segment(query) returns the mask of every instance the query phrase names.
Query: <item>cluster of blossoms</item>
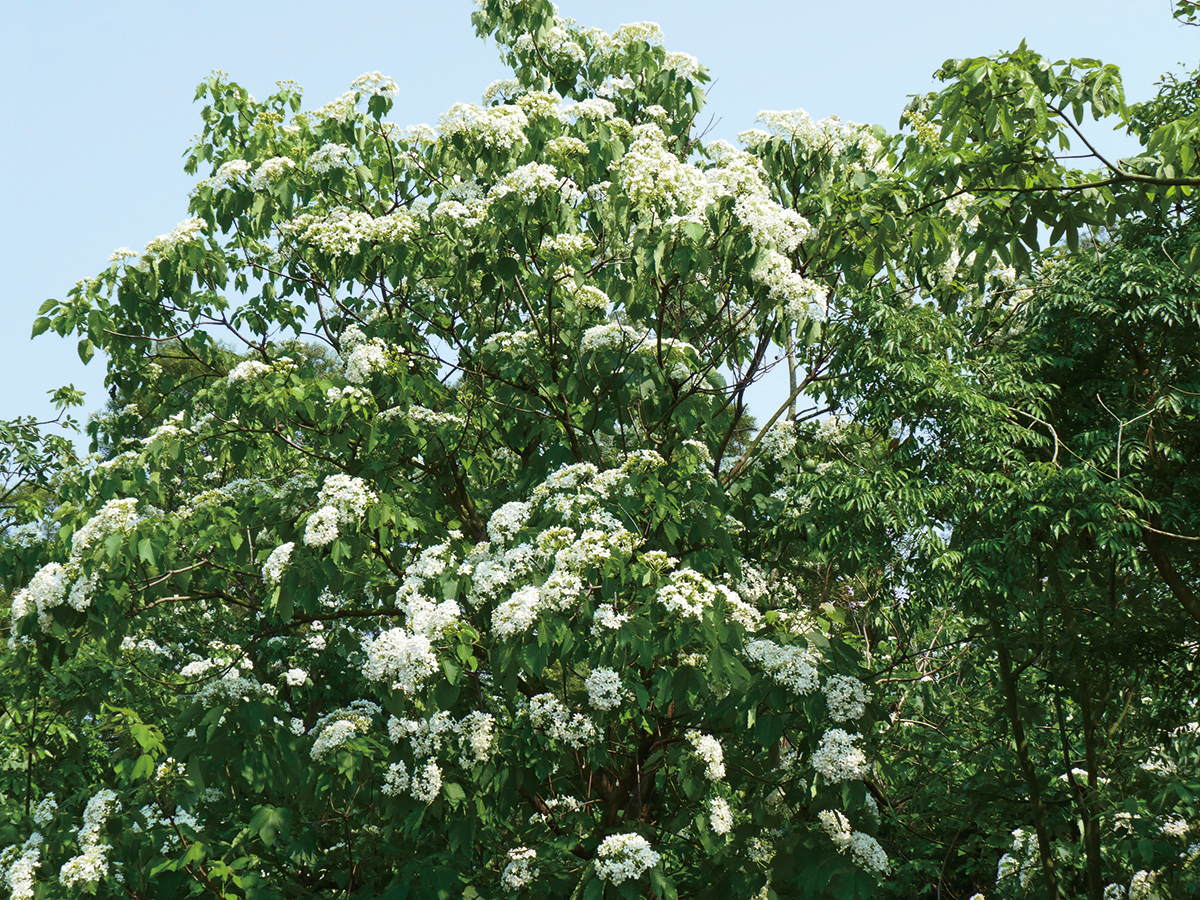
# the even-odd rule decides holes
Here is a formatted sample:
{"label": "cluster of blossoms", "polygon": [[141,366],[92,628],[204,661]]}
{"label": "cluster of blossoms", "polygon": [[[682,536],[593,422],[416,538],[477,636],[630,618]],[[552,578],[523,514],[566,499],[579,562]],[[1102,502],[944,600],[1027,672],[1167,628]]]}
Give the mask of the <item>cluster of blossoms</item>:
{"label": "cluster of blossoms", "polygon": [[85,809],[82,823],[75,836],[81,853],[67,861],[61,868],[59,878],[61,884],[69,889],[84,885],[94,885],[108,874],[108,853],[112,848],[101,842],[101,832],[109,816],[120,811],[120,804],[115,793],[108,789],[101,789],[89,801]]}
{"label": "cluster of blossoms", "polygon": [[439,119],[439,127],[443,137],[452,138],[460,135],[466,139],[476,141],[492,150],[508,150],[517,145],[528,143],[524,132],[530,122],[519,106],[507,105],[480,107],[473,104],[456,103]]}
{"label": "cluster of blossoms", "polygon": [[147,257],[161,256],[176,246],[197,242],[203,235],[208,224],[200,218],[193,217],[183,221],[168,233],[158,236],[147,243],[144,253]]}
{"label": "cluster of blossoms", "polygon": [[323,174],[335,169],[353,169],[355,152],[345,145],[333,143],[326,143],[310,155],[307,161],[307,166],[310,171],[317,174]]}
{"label": "cluster of blossoms", "polygon": [[633,833],[606,836],[599,846],[596,857],[596,870],[601,879],[615,885],[638,878],[647,871],[659,864],[661,857],[641,835]]}
{"label": "cluster of blossoms", "polygon": [[627,152],[612,168],[614,180],[636,206],[644,206],[664,212],[668,216],[679,211],[690,213],[698,208],[702,210],[709,195],[707,180],[699,168],[681,161],[667,145],[666,137],[659,125],[648,123],[635,127],[631,144]]}
{"label": "cluster of blossoms", "polygon": [[400,244],[413,238],[420,230],[418,218],[412,211],[402,207],[377,217],[366,212],[335,206],[321,214],[304,213],[278,227],[281,236],[309,245],[330,256],[350,256],[358,253],[363,244]]}
{"label": "cluster of blossoms", "polygon": [[418,802],[429,804],[440,794],[442,785],[442,770],[435,761],[429,760],[423,765],[415,768],[411,774],[403,761],[392,763],[389,767],[382,790],[385,795],[398,796],[407,792]]}
{"label": "cluster of blossoms", "polygon": [[382,633],[378,637],[363,639],[363,649],[367,658],[363,668],[363,675],[373,681],[390,682],[392,689],[412,692],[437,670],[438,664],[429,637],[419,634],[411,634],[401,626]]}
{"label": "cluster of blossoms", "polygon": [[281,579],[290,559],[295,546],[294,542],[286,542],[273,550],[263,565],[262,572],[264,580],[269,584],[277,584]]}
{"label": "cluster of blossoms", "polygon": [[889,868],[889,861],[886,853],[875,838],[863,832],[852,829],[848,820],[844,814],[835,810],[823,810],[817,815],[822,828],[831,839],[840,853],[849,852],[856,863],[863,868],[878,875],[886,874]]}
{"label": "cluster of blossoms", "polygon": [[1022,888],[1027,888],[1038,869],[1038,840],[1036,834],[1028,829],[1018,828],[1012,832],[1013,842],[1011,851],[1001,856],[998,862],[997,873],[997,885],[1014,879],[1018,880]]}
{"label": "cluster of blossoms", "polygon": [[600,710],[611,710],[619,706],[626,697],[626,692],[623,690],[619,673],[612,669],[606,668],[596,668],[588,676],[585,683],[589,698],[590,706]]}
{"label": "cluster of blossoms", "polygon": [[536,851],[527,847],[518,847],[507,851],[508,862],[501,876],[501,883],[507,891],[520,891],[532,883],[540,873],[539,869],[534,866]]}
{"label": "cluster of blossoms", "polygon": [[318,509],[308,518],[304,538],[305,545],[314,547],[325,546],[337,538],[341,526],[354,524],[364,517],[369,506],[376,502],[377,497],[360,478],[338,473],[326,477],[318,497]]}
{"label": "cluster of blossoms", "polygon": [[667,609],[685,618],[700,619],[706,610],[721,596],[740,601],[728,587],[714,584],[697,572],[689,568],[683,568],[671,573],[666,583],[659,588],[657,598]]}
{"label": "cluster of blossoms", "polygon": [[11,900],[34,900],[35,874],[40,862],[43,835],[35,830],[22,845],[11,845],[0,852],[0,885],[6,885],[9,891]]}
{"label": "cluster of blossoms", "polygon": [[860,734],[851,734],[839,729],[831,729],[824,734],[820,740],[817,752],[813,755],[812,762],[813,767],[827,782],[832,784],[864,777],[867,772],[868,765],[865,753],[856,743],[862,738]]}
{"label": "cluster of blossoms", "polygon": [[733,814],[728,802],[725,798],[717,796],[710,799],[709,804],[709,823],[713,832],[719,835],[727,835],[733,828]]}
{"label": "cluster of blossoms", "polygon": [[722,746],[716,738],[710,735],[705,735],[697,730],[691,730],[685,735],[697,758],[705,764],[705,776],[711,781],[719,781],[724,779],[726,774]]}
{"label": "cluster of blossoms", "polygon": [[259,192],[267,190],[272,185],[297,167],[295,162],[287,157],[274,157],[264,161],[255,172],[250,181],[249,186],[252,191]]}
{"label": "cluster of blossoms", "polygon": [[774,136],[785,140],[807,155],[829,157],[854,157],[847,161],[852,171],[870,171],[881,176],[891,171],[879,141],[869,127],[842,120],[837,115],[815,122],[803,109],[788,111],[761,111],[757,120],[767,126],[768,131],[752,130],[739,134],[739,141],[753,148]]}
{"label": "cluster of blossoms", "polygon": [[[99,581],[99,573],[84,574],[82,559],[90,549],[102,543],[111,535],[128,533],[142,521],[143,517],[137,510],[137,498],[117,498],[108,501],[73,535],[71,557],[65,565],[57,562],[48,563],[35,573],[28,585],[13,595],[11,606],[11,619],[16,623],[36,611],[40,629],[49,631],[53,623],[52,610],[65,604],[79,611],[87,609],[91,603],[93,593]],[[9,640],[10,646],[15,646],[17,638],[15,629]]]}
{"label": "cluster of blossoms", "polygon": [[259,360],[248,359],[241,362],[230,371],[227,376],[227,382],[231,384],[256,380],[270,373],[272,369],[270,365]]}
{"label": "cluster of blossoms", "polygon": [[580,713],[573,713],[557,698],[550,694],[540,694],[530,699],[528,709],[530,719],[535,728],[545,733],[552,739],[563,743],[575,749],[581,749],[594,739],[598,733],[596,727],[588,717]]}
{"label": "cluster of blossoms", "polygon": [[862,717],[871,698],[871,694],[859,679],[849,676],[834,675],[827,678],[822,687],[831,719],[838,723],[856,720]]}
{"label": "cluster of blossoms", "polygon": [[401,720],[391,717],[388,722],[388,733],[391,740],[397,743],[407,740],[416,759],[427,759],[441,754],[453,738],[459,749],[459,764],[466,769],[486,762],[495,750],[495,717],[490,713],[475,711],[456,721],[447,711],[443,710],[426,719]]}
{"label": "cluster of blossoms", "polygon": [[746,655],[759,665],[776,681],[800,695],[807,695],[819,687],[819,675],[816,667],[817,657],[809,648],[802,648],[789,645],[780,645],[770,640],[755,640],[746,644]]}

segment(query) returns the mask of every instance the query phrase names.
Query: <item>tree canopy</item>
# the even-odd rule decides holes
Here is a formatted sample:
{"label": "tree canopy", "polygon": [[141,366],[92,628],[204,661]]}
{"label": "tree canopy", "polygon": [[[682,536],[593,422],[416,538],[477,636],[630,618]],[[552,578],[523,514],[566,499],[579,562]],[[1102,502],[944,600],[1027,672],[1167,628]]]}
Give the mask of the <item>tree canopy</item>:
{"label": "tree canopy", "polygon": [[[496,41],[513,74],[429,127],[405,128],[390,118],[399,88],[378,72],[314,111],[289,82],[261,102],[221,72],[198,86],[203,128],[185,159],[197,181],[187,220],[44,306],[33,330],[74,337],[85,361],[101,350],[113,401],[89,426],[94,453],[82,459],[15,422],[1,460],[21,489],[0,544],[10,611],[0,665],[0,894],[33,897],[638,897],[1192,897],[1200,877],[1197,682],[1200,558],[1200,300],[1193,218],[1195,82],[1167,78],[1155,99],[1128,106],[1116,67],[1090,59],[1050,62],[1024,46],[996,57],[947,61],[941,91],[913,99],[896,130],[769,111],[733,147],[698,128],[709,72],[645,22],[606,33],[562,18],[547,0],[479,0],[474,29]],[[1087,138],[1093,125],[1126,127],[1145,152],[1111,162]],[[774,370],[790,380],[779,409],[750,411],[748,391]]]}

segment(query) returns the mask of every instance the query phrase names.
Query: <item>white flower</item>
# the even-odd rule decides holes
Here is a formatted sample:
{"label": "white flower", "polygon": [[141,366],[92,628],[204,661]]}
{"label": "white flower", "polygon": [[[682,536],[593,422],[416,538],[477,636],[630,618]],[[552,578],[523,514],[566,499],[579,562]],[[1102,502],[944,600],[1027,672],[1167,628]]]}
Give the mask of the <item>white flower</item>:
{"label": "white flower", "polygon": [[413,772],[410,785],[410,791],[414,799],[427,804],[432,802],[441,791],[442,783],[442,773],[440,768],[434,761],[428,761],[421,770]]}
{"label": "white flower", "polygon": [[749,658],[760,665],[776,681],[788,687],[798,694],[807,695],[819,686],[819,676],[815,666],[816,657],[811,650],[788,645],[780,645],[768,640],[757,640],[746,644],[746,653]]}
{"label": "white flower", "polygon": [[267,190],[270,186],[283,177],[291,170],[295,168],[295,163],[292,159],[285,157],[276,157],[265,160],[261,165],[250,180],[250,190],[257,192]]}
{"label": "white flower", "polygon": [[475,140],[492,149],[511,149],[514,145],[528,143],[523,131],[528,124],[527,116],[519,107],[512,105],[500,105],[483,108],[473,104],[455,103],[439,120],[440,129],[445,137],[460,135]]}
{"label": "white flower", "polygon": [[499,638],[505,639],[527,632],[536,620],[542,608],[541,590],[535,586],[526,586],[515,592],[493,611],[492,622],[493,630]]}
{"label": "white flower", "polygon": [[397,796],[407,791],[410,783],[409,773],[403,761],[391,764],[385,777],[385,782],[382,788],[384,794],[390,796]]}
{"label": "white flower", "polygon": [[227,382],[231,384],[243,381],[251,381],[262,377],[271,371],[271,366],[259,360],[245,360],[230,371],[227,377]]}
{"label": "white flower", "polygon": [[353,168],[354,150],[344,145],[333,143],[327,143],[309,156],[307,163],[309,170],[319,174],[327,172],[335,168],[349,169]]}
{"label": "white flower", "polygon": [[867,770],[867,761],[864,752],[855,743],[861,739],[861,734],[850,734],[840,729],[831,729],[822,736],[817,752],[813,756],[812,763],[815,770],[829,783],[837,783],[863,777]]}
{"label": "white flower", "polygon": [[533,726],[546,733],[553,739],[561,741],[575,749],[580,749],[597,736],[597,731],[590,719],[580,713],[571,713],[557,698],[549,694],[541,694],[530,699],[528,711]]}
{"label": "white flower", "polygon": [[392,688],[411,692],[437,670],[437,662],[429,638],[423,635],[411,634],[402,628],[394,628],[373,639],[369,637],[363,641],[363,648],[368,658],[363,668],[363,675],[373,681],[393,681]]}
{"label": "white flower", "polygon": [[198,241],[203,234],[207,224],[203,219],[193,217],[183,221],[170,232],[159,236],[148,242],[145,248],[145,256],[151,256],[160,255],[180,244],[192,243]]}
{"label": "white flower", "polygon": [[725,778],[726,773],[723,758],[723,749],[719,741],[711,735],[705,735],[697,730],[691,730],[685,735],[696,755],[706,766],[705,775],[711,781],[719,781]]}
{"label": "white flower", "polygon": [[611,710],[620,705],[624,697],[619,673],[612,669],[604,668],[596,668],[590,673],[585,681],[585,685],[589,696],[589,702],[594,708],[602,710]]}
{"label": "white flower", "polygon": [[601,879],[615,885],[619,885],[625,881],[638,878],[648,870],[658,865],[660,856],[643,836],[635,833],[627,833],[607,836],[601,843],[597,851],[596,862],[597,873]]}
{"label": "white flower", "polygon": [[529,502],[514,501],[505,504],[495,511],[490,518],[487,525],[489,540],[498,543],[502,543],[513,537],[524,525],[529,517],[532,506]]}
{"label": "white flower", "polygon": [[294,542],[287,542],[274,549],[264,564],[262,570],[264,580],[269,584],[275,584],[279,582],[290,560],[294,547]]}
{"label": "white flower", "polygon": [[41,827],[47,826],[53,819],[58,808],[58,805],[54,794],[50,793],[34,807],[33,816],[35,824]]}
{"label": "white flower", "polygon": [[375,338],[354,348],[347,359],[345,373],[347,380],[355,384],[363,384],[374,374],[385,371],[388,363],[387,348],[383,341]]}
{"label": "white flower", "polygon": [[861,718],[865,711],[865,707],[871,698],[870,693],[859,680],[850,676],[833,675],[825,680],[823,687],[830,716],[836,722],[844,722]]}
{"label": "white flower", "polygon": [[591,633],[592,637],[601,637],[605,631],[613,631],[617,630],[630,619],[629,615],[617,613],[612,605],[605,605],[597,608],[593,618]]}
{"label": "white flower", "polygon": [[318,547],[327,545],[337,538],[338,532],[338,524],[341,518],[336,508],[330,505],[322,507],[310,516],[307,522],[304,537],[304,541],[307,546]]}
{"label": "white flower", "polygon": [[72,555],[77,557],[83,554],[89,547],[101,542],[108,536],[119,532],[128,534],[141,520],[141,516],[136,512],[137,498],[119,498],[110,500],[83,526],[72,537]]}
{"label": "white flower", "polygon": [[284,674],[284,678],[288,685],[293,686],[300,686],[304,684],[308,678],[308,674],[303,668],[291,668]]}
{"label": "white flower", "polygon": [[710,826],[717,835],[727,835],[733,826],[733,817],[729,804],[725,798],[718,796],[710,799],[709,805],[710,819]]}
{"label": "white flower", "polygon": [[526,847],[517,847],[506,852],[509,860],[501,876],[501,883],[507,891],[517,891],[529,886],[540,873],[540,869],[533,866],[533,861],[536,857],[536,851]]}

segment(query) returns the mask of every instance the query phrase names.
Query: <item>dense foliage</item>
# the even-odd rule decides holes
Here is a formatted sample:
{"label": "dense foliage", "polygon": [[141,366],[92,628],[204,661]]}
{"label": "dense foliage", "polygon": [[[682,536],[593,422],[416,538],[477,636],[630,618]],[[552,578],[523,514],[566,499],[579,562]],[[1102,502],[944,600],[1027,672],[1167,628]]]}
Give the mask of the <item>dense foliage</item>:
{"label": "dense foliage", "polygon": [[[84,360],[102,350],[114,401],[89,427],[94,453],[81,460],[21,422],[5,438],[10,489],[0,567],[11,609],[0,667],[0,892],[12,897],[583,897],[1191,897],[1200,878],[1197,679],[1200,392],[1191,81],[1169,79],[1150,103],[1127,107],[1116,68],[1089,59],[1051,64],[1030,50],[945,64],[942,92],[913,99],[899,131],[766,111],[737,147],[696,133],[708,72],[644,22],[606,33],[562,19],[545,0],[486,0],[472,18],[479,35],[494,37],[514,75],[427,129],[394,124],[395,83],[376,72],[312,112],[291,83],[260,102],[219,72],[198,88],[204,126],[186,161],[199,180],[186,221],[44,307],[33,331],[76,336]],[[1146,153],[1114,164],[1091,149],[1082,129],[1087,115],[1124,124]],[[750,416],[746,392],[775,369],[791,382],[779,408]],[[1101,169],[1066,168],[1057,156],[1075,147]]]}

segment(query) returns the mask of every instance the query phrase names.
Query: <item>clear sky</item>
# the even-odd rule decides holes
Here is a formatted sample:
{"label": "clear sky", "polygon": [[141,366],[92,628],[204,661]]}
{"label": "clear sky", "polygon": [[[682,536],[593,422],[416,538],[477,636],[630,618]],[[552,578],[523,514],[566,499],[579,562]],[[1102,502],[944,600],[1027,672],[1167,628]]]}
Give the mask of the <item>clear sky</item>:
{"label": "clear sky", "polygon": [[[195,85],[213,69],[223,69],[259,98],[270,93],[276,80],[290,79],[306,87],[306,104],[315,107],[341,94],[360,73],[380,70],[402,86],[392,117],[401,124],[431,123],[455,101],[477,101],[488,83],[505,75],[495,47],[473,36],[470,0],[344,0],[335,6],[311,0],[207,0],[203,3],[43,0],[11,4],[4,15],[5,55],[0,64],[0,265],[5,323],[0,330],[0,418],[49,413],[46,392],[68,382],[88,391],[88,413],[105,401],[102,358],[82,367],[73,344],[51,335],[27,340],[39,305],[106,267],[110,253],[119,246],[139,248],[183,219],[192,178],[183,173],[181,155],[199,128],[199,107],[192,104]],[[946,58],[993,54],[1027,40],[1031,48],[1054,59],[1089,56],[1121,66],[1128,100],[1147,99],[1161,73],[1196,67],[1200,30],[1179,26],[1170,17],[1170,0],[860,0],[851,4],[811,0],[560,0],[560,14],[610,31],[625,22],[652,20],[662,24],[668,49],[690,52],[710,69],[709,112],[715,123],[709,137],[733,140],[764,109],[805,109],[817,119],[831,114],[895,129],[907,96],[935,88],[931,74]],[[1100,133],[1100,144],[1118,154],[1134,150],[1118,136]]]}

